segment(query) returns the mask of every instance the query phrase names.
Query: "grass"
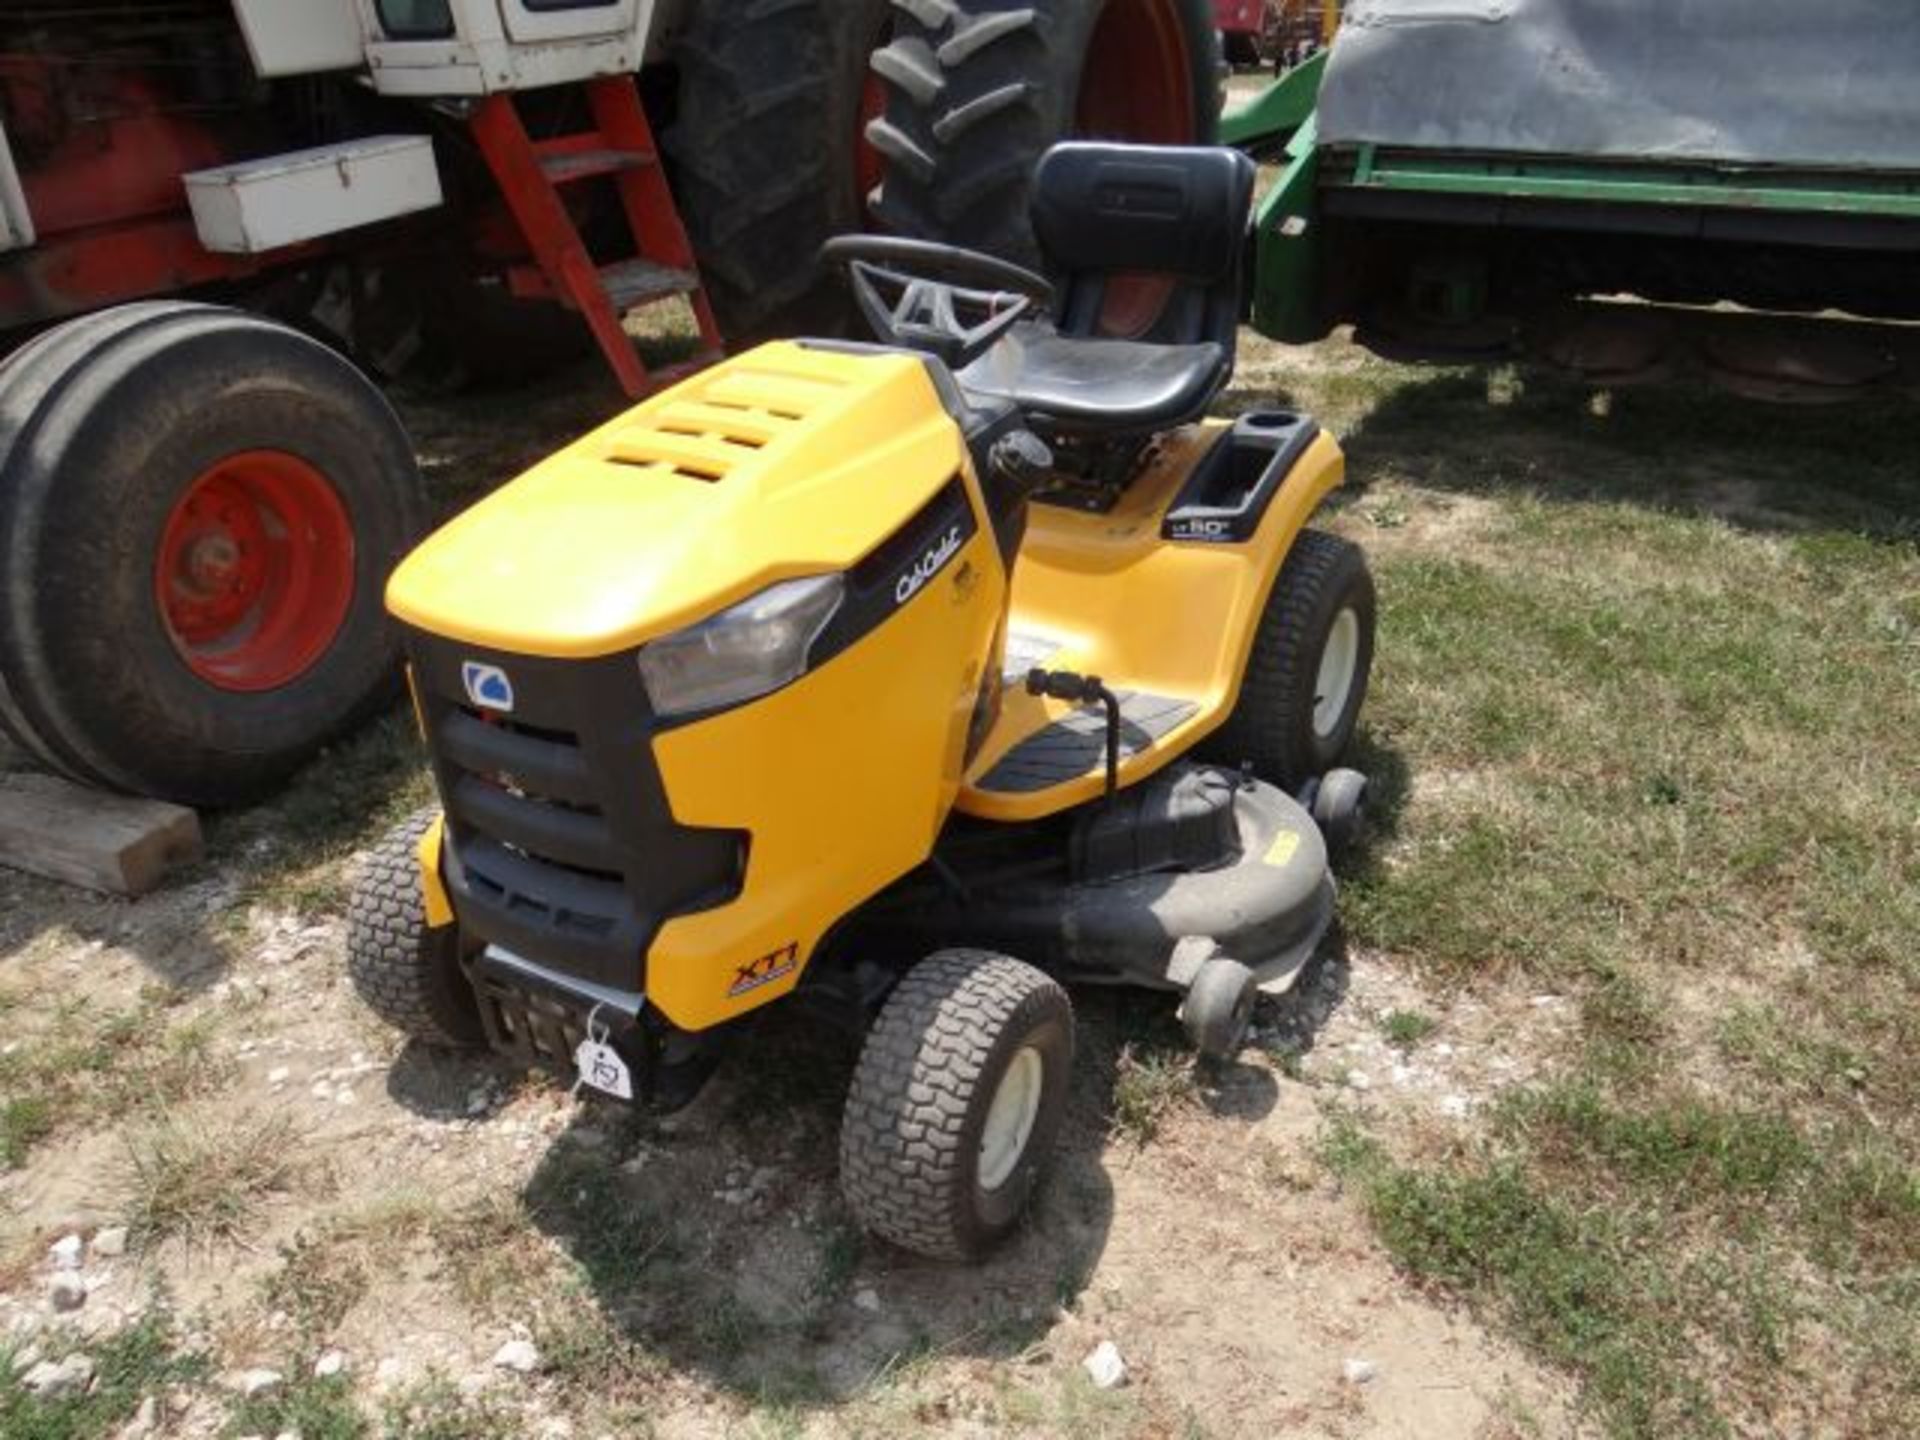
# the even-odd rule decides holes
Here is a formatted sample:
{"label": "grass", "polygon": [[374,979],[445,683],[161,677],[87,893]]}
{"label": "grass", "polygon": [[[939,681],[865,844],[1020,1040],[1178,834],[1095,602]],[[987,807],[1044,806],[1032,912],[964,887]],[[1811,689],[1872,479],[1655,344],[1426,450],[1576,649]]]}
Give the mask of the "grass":
{"label": "grass", "polygon": [[[11,1440],[100,1440],[114,1434],[132,1417],[144,1397],[163,1393],[168,1387],[199,1382],[206,1368],[205,1360],[178,1350],[172,1317],[163,1306],[149,1310],[136,1323],[86,1348],[73,1339],[65,1353],[85,1348],[94,1363],[94,1382],[84,1393],[46,1400],[30,1394],[15,1371],[10,1351],[0,1346],[0,1434]],[[41,1342],[42,1350],[57,1357],[62,1353],[49,1336]]]}
{"label": "grass", "polygon": [[1110,1123],[1113,1133],[1141,1146],[1153,1140],[1173,1113],[1194,1103],[1201,1091],[1190,1051],[1169,1046],[1146,1046],[1129,1043],[1122,1047],[1116,1060],[1111,1102]]}
{"label": "grass", "polygon": [[1431,1016],[1421,1011],[1395,1010],[1383,1016],[1380,1025],[1382,1034],[1392,1044],[1403,1049],[1410,1049],[1431,1034],[1437,1027],[1438,1022]]}
{"label": "grass", "polygon": [[[1389,952],[1433,985],[1513,997],[1549,990],[1569,997],[1576,1026],[1538,1083],[1494,1106],[1479,1146],[1427,1145],[1343,1119],[1327,1148],[1396,1258],[1420,1281],[1463,1297],[1580,1381],[1593,1418],[1622,1437],[1781,1432],[1888,1434],[1920,1431],[1920,1380],[1887,1358],[1920,1354],[1919,1027],[1911,1001],[1920,948],[1920,495],[1907,438],[1911,415],[1891,407],[1825,412],[1775,410],[1683,387],[1603,396],[1512,371],[1411,372],[1336,350],[1334,368],[1295,369],[1283,354],[1261,373],[1343,427],[1354,487],[1336,523],[1370,548],[1383,609],[1367,741],[1409,777],[1386,801],[1386,835],[1342,890],[1343,921],[1357,949]],[[1396,1011],[1380,1027],[1395,1046],[1419,1044],[1426,1016]]]}
{"label": "grass", "polygon": [[311,1376],[308,1358],[300,1355],[289,1367],[290,1382],[271,1395],[238,1401],[227,1422],[229,1436],[279,1436],[290,1432],[305,1440],[367,1440],[371,1428],[354,1400],[352,1382],[344,1375],[321,1378]]}
{"label": "grass", "polygon": [[525,1433],[520,1417],[496,1402],[483,1397],[465,1397],[449,1381],[436,1378],[410,1388],[384,1401],[377,1433],[384,1440],[518,1440]]}
{"label": "grass", "polygon": [[0,1057],[0,1170],[24,1166],[35,1146],[60,1131],[125,1116],[158,1114],[218,1089],[232,1069],[215,1045],[214,1021],[206,1015],[178,1021],[171,1014],[174,997],[155,986],[133,1006],[110,1010],[75,1002],[56,1004],[39,1027],[14,1031],[12,1052]]}
{"label": "grass", "polygon": [[291,1122],[284,1117],[243,1113],[219,1119],[165,1120],[129,1137],[120,1181],[123,1194],[122,1212],[136,1245],[153,1246],[171,1240],[206,1242],[237,1239],[249,1229],[264,1199],[291,1189],[305,1168]]}

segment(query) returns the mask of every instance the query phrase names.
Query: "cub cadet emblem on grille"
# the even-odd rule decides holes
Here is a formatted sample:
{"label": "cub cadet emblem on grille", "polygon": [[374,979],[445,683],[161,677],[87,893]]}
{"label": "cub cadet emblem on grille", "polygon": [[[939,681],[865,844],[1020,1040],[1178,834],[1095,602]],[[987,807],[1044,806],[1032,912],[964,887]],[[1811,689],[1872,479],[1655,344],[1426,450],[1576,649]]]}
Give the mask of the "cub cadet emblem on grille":
{"label": "cub cadet emblem on grille", "polygon": [[736,977],[728,991],[729,997],[737,997],[788,975],[797,968],[797,943],[793,943],[736,968]]}
{"label": "cub cadet emblem on grille", "polygon": [[949,528],[945,535],[908,570],[899,577],[895,589],[896,606],[903,605],[921,590],[944,566],[962,546],[962,527],[956,524]]}
{"label": "cub cadet emblem on grille", "polygon": [[510,679],[501,667],[467,660],[462,667],[462,679],[468,697],[476,706],[500,712],[511,712],[514,707],[514,690]]}

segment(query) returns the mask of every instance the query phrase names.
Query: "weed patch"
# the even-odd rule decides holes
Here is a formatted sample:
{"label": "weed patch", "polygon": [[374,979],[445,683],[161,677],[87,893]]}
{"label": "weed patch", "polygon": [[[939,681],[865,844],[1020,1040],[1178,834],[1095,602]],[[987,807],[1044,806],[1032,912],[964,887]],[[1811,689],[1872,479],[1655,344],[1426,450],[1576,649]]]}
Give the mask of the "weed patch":
{"label": "weed patch", "polygon": [[130,1137],[122,1170],[123,1214],[138,1245],[154,1245],[170,1240],[205,1242],[235,1239],[250,1227],[263,1200],[291,1189],[302,1169],[292,1124],[282,1116],[242,1115],[223,1120],[163,1121]]}

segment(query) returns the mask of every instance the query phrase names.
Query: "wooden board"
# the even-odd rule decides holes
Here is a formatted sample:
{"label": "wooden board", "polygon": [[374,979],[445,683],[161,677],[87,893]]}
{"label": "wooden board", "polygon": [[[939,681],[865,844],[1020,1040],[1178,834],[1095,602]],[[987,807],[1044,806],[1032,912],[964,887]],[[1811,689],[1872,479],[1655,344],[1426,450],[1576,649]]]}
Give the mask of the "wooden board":
{"label": "wooden board", "polygon": [[54,777],[27,773],[0,774],[0,863],[45,877],[109,893],[136,896],[151,891],[170,870],[200,858],[204,847],[196,812],[164,802],[126,797],[87,788]]}

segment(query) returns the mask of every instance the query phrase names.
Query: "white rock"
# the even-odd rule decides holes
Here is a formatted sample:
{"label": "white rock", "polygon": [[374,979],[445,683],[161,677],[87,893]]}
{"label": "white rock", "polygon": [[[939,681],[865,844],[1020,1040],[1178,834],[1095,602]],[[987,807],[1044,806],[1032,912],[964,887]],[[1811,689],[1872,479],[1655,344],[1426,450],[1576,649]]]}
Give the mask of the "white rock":
{"label": "white rock", "polygon": [[261,1368],[237,1372],[231,1377],[230,1386],[245,1398],[252,1399],[270,1396],[278,1392],[284,1385],[284,1377],[280,1372],[269,1369]]}
{"label": "white rock", "polygon": [[317,1099],[327,1099],[332,1093],[332,1085],[329,1079],[316,1079],[310,1086],[310,1094]]}
{"label": "white rock", "polygon": [[1343,1377],[1348,1384],[1358,1386],[1368,1384],[1376,1378],[1378,1373],[1377,1366],[1369,1360],[1349,1356],[1343,1363]]}
{"label": "white rock", "polygon": [[325,1379],[342,1374],[346,1370],[347,1358],[344,1352],[338,1349],[330,1349],[317,1358],[313,1367],[313,1373],[316,1378]]}
{"label": "white rock", "polygon": [[49,1247],[49,1254],[55,1267],[60,1270],[78,1270],[82,1265],[85,1246],[82,1236],[75,1232],[64,1236]]}
{"label": "white rock", "polygon": [[356,1103],[356,1096],[351,1089],[343,1087],[334,1095],[335,1103],[341,1106],[350,1106]]}
{"label": "white rock", "polygon": [[110,1226],[102,1229],[95,1234],[91,1248],[94,1255],[101,1258],[116,1258],[124,1255],[127,1249],[129,1237],[128,1227],[122,1226]]}
{"label": "white rock", "polygon": [[1124,1384],[1127,1373],[1126,1366],[1118,1348],[1111,1340],[1102,1340],[1083,1361],[1083,1366],[1095,1387],[1101,1390],[1109,1390]]}
{"label": "white rock", "polygon": [[283,1065],[272,1068],[268,1073],[267,1080],[270,1085],[277,1086],[284,1084],[291,1076],[291,1068]]}
{"label": "white rock", "polygon": [[868,1287],[858,1290],[853,1297],[853,1303],[856,1308],[869,1312],[878,1312],[881,1308],[881,1299],[874,1289]]}
{"label": "white rock", "polygon": [[1363,1091],[1370,1089],[1371,1081],[1369,1077],[1364,1071],[1356,1070],[1349,1070],[1345,1077],[1346,1084],[1353,1089]]}
{"label": "white rock", "polygon": [[1459,1094],[1450,1094],[1440,1098],[1439,1105],[1440,1112],[1450,1118],[1465,1118],[1471,1109],[1471,1101],[1467,1096]]}
{"label": "white rock", "polygon": [[44,1361],[32,1367],[21,1382],[29,1392],[47,1400],[83,1393],[93,1379],[94,1363],[90,1357],[76,1352],[57,1363]]}
{"label": "white rock", "polygon": [[143,1440],[156,1432],[159,1422],[159,1402],[157,1397],[150,1395],[142,1399],[134,1415],[119,1432],[117,1440]]}
{"label": "white rock", "polygon": [[299,1432],[293,1429],[286,1429],[277,1433],[273,1440],[301,1440]]}
{"label": "white rock", "polygon": [[541,1358],[537,1348],[530,1340],[516,1339],[505,1343],[495,1353],[491,1362],[494,1367],[508,1370],[521,1374],[532,1374],[541,1367]]}
{"label": "white rock", "polygon": [[53,1275],[48,1287],[48,1298],[54,1310],[61,1312],[75,1311],[85,1304],[89,1291],[81,1276],[70,1271],[64,1271]]}
{"label": "white rock", "polygon": [[1403,1088],[1413,1082],[1416,1073],[1411,1067],[1400,1064],[1392,1066],[1391,1079],[1395,1086]]}
{"label": "white rock", "polygon": [[572,1422],[563,1416],[549,1416],[538,1422],[533,1431],[538,1440],[570,1440],[574,1433]]}
{"label": "white rock", "polygon": [[1550,993],[1536,994],[1530,1000],[1531,1005],[1536,1008],[1546,1008],[1559,1004],[1561,999],[1559,995]]}
{"label": "white rock", "polygon": [[379,1361],[375,1370],[375,1384],[383,1389],[396,1388],[409,1382],[412,1377],[413,1371],[408,1361],[401,1357],[389,1356]]}

